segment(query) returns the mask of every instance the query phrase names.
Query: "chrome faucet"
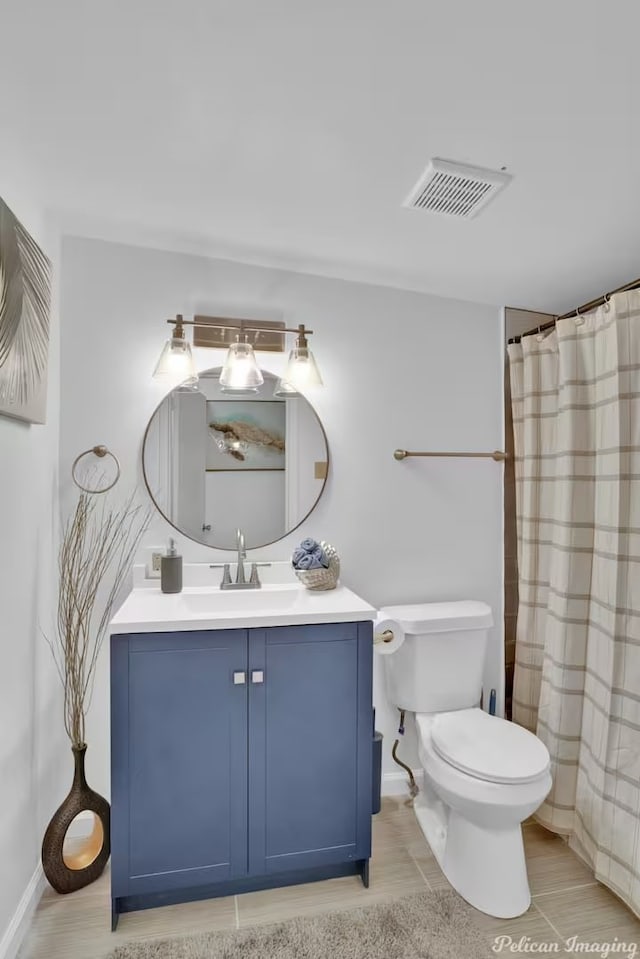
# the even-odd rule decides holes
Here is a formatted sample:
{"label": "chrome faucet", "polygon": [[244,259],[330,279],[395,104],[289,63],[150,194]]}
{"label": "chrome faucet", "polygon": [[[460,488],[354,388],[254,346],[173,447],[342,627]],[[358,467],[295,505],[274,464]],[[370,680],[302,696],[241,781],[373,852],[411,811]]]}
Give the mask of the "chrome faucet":
{"label": "chrome faucet", "polygon": [[236,535],[237,560],[236,583],[237,586],[246,585],[244,565],[244,561],[246,558],[246,551],[245,547],[244,536],[240,528],[236,528]]}
{"label": "chrome faucet", "polygon": [[258,566],[270,566],[270,563],[264,563],[252,562],[249,580],[246,580],[244,562],[246,558],[246,551],[243,532],[237,527],[236,534],[237,562],[236,577],[235,583],[231,578],[230,563],[220,564],[211,564],[209,568],[223,568],[223,577],[219,587],[223,590],[230,589],[259,589],[262,585],[259,578],[258,571]]}

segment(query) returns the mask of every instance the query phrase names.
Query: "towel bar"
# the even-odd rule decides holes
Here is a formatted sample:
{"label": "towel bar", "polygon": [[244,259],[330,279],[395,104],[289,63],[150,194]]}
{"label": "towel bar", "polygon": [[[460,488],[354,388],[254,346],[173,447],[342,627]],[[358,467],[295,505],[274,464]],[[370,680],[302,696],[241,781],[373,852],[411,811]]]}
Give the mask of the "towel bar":
{"label": "towel bar", "polygon": [[502,451],[498,450],[491,452],[425,452],[409,451],[401,449],[396,449],[393,455],[396,460],[402,460],[408,457],[440,457],[485,458],[491,458],[495,461],[505,461],[509,455]]}

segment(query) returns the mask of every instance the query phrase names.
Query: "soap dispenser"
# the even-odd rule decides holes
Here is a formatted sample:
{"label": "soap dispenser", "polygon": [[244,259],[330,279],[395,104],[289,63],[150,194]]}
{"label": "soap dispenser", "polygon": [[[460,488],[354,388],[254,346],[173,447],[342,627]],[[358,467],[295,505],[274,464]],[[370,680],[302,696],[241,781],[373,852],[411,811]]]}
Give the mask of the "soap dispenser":
{"label": "soap dispenser", "polygon": [[182,589],[182,558],[177,552],[174,539],[170,539],[167,554],[161,557],[161,589],[163,593],[179,593]]}

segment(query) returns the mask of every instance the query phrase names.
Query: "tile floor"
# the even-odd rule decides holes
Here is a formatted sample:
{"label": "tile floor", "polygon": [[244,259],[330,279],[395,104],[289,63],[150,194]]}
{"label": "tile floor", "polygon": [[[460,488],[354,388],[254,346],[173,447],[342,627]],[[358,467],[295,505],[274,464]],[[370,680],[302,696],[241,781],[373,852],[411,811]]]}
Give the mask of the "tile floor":
{"label": "tile floor", "polygon": [[[353,877],[162,908],[122,916],[116,933],[110,933],[109,873],[91,886],[65,898],[48,889],[41,900],[31,929],[20,952],[20,959],[101,959],[117,944],[130,940],[187,934],[199,931],[234,928],[327,910],[376,902],[424,890],[449,887],[432,854],[411,811],[401,797],[384,798],[382,812],[374,818],[374,841],[370,889],[364,890],[358,878]],[[532,822],[523,828],[533,902],[528,912],[515,920],[498,920],[476,913],[478,924],[486,940],[487,956],[497,955],[491,948],[495,936],[528,937],[530,943],[556,943],[560,954],[565,950],[563,941],[574,935],[584,942],[612,942],[617,935],[618,940],[640,944],[640,921],[613,895],[595,880],[590,872],[559,837]],[[502,955],[511,955],[505,947]],[[630,955],[619,951],[616,956]]]}

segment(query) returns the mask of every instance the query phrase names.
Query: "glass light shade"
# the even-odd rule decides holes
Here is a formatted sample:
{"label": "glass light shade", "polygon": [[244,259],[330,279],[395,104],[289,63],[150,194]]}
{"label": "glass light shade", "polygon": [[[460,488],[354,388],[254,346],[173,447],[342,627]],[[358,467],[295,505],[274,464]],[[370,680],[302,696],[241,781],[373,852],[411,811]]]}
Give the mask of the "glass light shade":
{"label": "glass light shade", "polygon": [[282,378],[287,383],[297,389],[303,390],[308,387],[322,386],[323,382],[312,352],[306,347],[296,346],[290,351],[288,362]]}
{"label": "glass light shade", "polygon": [[169,379],[174,382],[188,381],[191,386],[198,382],[198,376],[191,350],[190,344],[182,337],[173,337],[166,341],[153,373],[153,379]]}
{"label": "glass light shade", "polygon": [[220,385],[223,391],[253,391],[265,381],[257,365],[253,349],[249,343],[237,342],[230,345],[220,377]]}
{"label": "glass light shade", "polygon": [[290,397],[295,397],[300,395],[298,391],[289,383],[284,379],[282,378],[278,380],[274,389],[273,396],[285,398]]}

